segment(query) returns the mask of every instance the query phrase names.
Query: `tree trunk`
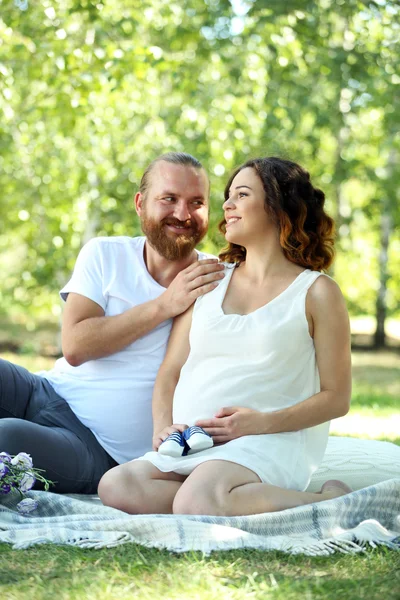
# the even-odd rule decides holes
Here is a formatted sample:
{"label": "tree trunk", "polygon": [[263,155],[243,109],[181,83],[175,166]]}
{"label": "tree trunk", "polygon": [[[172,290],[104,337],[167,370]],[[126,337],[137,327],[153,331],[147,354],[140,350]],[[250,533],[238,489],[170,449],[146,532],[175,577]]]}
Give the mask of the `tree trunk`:
{"label": "tree trunk", "polygon": [[[389,278],[388,269],[388,252],[392,227],[392,220],[390,214],[383,212],[381,219],[380,245],[379,264],[379,275],[380,283],[376,303],[376,328],[374,336],[374,348],[384,348],[386,344],[385,323],[387,308],[387,282]],[[388,209],[387,203],[385,201],[383,210]]]}

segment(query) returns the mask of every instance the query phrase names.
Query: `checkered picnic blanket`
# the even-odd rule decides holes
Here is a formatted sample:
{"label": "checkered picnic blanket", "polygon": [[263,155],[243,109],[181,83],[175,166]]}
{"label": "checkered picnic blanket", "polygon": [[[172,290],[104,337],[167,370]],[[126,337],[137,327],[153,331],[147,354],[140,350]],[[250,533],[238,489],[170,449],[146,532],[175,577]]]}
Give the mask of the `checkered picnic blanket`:
{"label": "checkered picnic blanket", "polygon": [[172,515],[129,515],[118,510],[103,506],[97,498],[93,497],[59,495],[47,492],[31,492],[27,495],[38,500],[39,508],[25,517],[16,511],[17,495],[2,496],[0,502],[0,541],[12,544],[14,548],[22,549],[37,544],[53,543],[91,548],[111,547],[130,542],[177,552],[197,550],[207,553],[216,550],[251,548],[270,550],[280,550],[291,554],[326,555],[337,551],[347,553],[359,552],[368,546],[384,545],[393,549],[400,549],[400,479],[392,479],[335,499],[274,513],[237,517],[186,516]]}

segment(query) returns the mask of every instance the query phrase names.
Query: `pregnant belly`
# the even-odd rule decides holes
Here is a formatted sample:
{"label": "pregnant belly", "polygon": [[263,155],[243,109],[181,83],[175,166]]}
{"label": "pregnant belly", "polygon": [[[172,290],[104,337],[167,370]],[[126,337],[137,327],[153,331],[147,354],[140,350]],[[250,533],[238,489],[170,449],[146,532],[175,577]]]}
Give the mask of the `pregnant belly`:
{"label": "pregnant belly", "polygon": [[188,362],[181,371],[181,375],[176,388],[173,401],[173,423],[184,423],[190,426],[198,420],[212,418],[220,408],[231,406],[238,406],[250,408],[263,412],[270,412],[291,406],[305,398],[300,397],[296,398],[283,386],[282,382],[267,376],[264,371],[258,372],[250,368],[219,364],[212,369],[206,369],[201,362],[194,367]]}
{"label": "pregnant belly", "polygon": [[[181,377],[176,388],[173,401],[173,423],[185,423],[190,426],[194,424],[197,420],[210,418],[214,417],[218,410],[226,406],[238,406],[254,408],[258,410],[265,409],[255,393],[249,394],[249,386],[244,386],[239,383],[225,378],[213,378],[212,382],[209,378],[203,378],[200,382],[198,378],[188,377]],[[266,394],[261,394],[264,399]],[[247,390],[246,394],[243,388]]]}
{"label": "pregnant belly", "polygon": [[219,409],[226,404],[226,398],[221,392],[220,386],[206,386],[197,384],[193,382],[189,385],[185,378],[181,378],[176,388],[173,401],[173,423],[185,423],[190,426],[194,424],[197,420],[207,418],[212,418]]}

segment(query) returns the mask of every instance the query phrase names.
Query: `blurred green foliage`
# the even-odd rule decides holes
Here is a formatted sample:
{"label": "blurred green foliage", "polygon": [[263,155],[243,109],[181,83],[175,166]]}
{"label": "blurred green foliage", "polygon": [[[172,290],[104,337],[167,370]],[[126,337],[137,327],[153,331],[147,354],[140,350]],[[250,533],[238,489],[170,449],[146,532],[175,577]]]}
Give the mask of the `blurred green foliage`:
{"label": "blurred green foliage", "polygon": [[400,99],[396,47],[400,35],[399,4],[393,0],[288,0],[284,1],[200,0],[0,0],[0,266],[2,274],[0,312],[12,319],[24,312],[32,322],[50,314],[57,320],[60,310],[57,291],[68,279],[80,247],[93,235],[137,235],[140,230],[131,201],[145,166],[159,154],[171,150],[185,150],[200,159],[210,173],[212,188],[211,228],[204,246],[215,253],[223,242],[217,233],[224,184],[231,169],[251,156],[276,154],[297,160],[310,171],[313,181],[327,194],[327,208],[337,221],[339,236],[335,276],[343,290],[353,314],[374,313],[382,266],[379,261],[382,216],[389,218],[391,235],[386,267],[388,312],[395,315],[399,309],[400,293],[399,178],[399,130]]}

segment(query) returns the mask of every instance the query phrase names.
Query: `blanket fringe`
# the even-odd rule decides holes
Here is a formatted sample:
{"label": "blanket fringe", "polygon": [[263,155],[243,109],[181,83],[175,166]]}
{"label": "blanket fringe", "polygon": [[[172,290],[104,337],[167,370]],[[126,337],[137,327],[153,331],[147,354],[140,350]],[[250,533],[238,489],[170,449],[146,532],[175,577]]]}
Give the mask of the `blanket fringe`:
{"label": "blanket fringe", "polygon": [[[343,540],[332,538],[308,545],[295,545],[284,550],[294,555],[303,554],[309,556],[327,556],[332,555],[338,552],[344,554],[358,554],[366,551],[369,547],[373,549],[384,546],[392,550],[400,551],[400,538],[397,538],[393,541],[381,539],[367,540],[363,539]],[[104,540],[79,537],[72,537],[60,543],[87,549],[93,549],[110,548],[115,547],[129,543],[138,543],[143,546],[170,550],[165,543],[143,543],[143,541],[136,541],[130,534],[121,532],[119,536],[113,539]],[[13,543],[13,549],[24,549],[36,545],[49,543],[49,540],[44,537],[38,537],[23,541]],[[209,548],[197,548],[196,550],[201,551],[208,555],[215,551],[221,550],[218,548]],[[170,551],[178,553],[193,551],[186,548],[174,549]]]}
{"label": "blanket fringe", "polygon": [[391,541],[383,539],[365,540],[366,539],[358,540],[356,537],[352,540],[342,540],[333,538],[319,542],[309,546],[297,546],[288,550],[293,554],[303,554],[311,556],[324,555],[331,555],[337,552],[344,554],[355,554],[365,552],[370,547],[374,549],[383,546],[393,550],[400,550],[400,540],[395,539]]}
{"label": "blanket fringe", "polygon": [[[327,556],[332,555],[338,552],[344,554],[355,554],[365,552],[369,547],[373,549],[384,546],[392,550],[400,551],[400,541],[378,540],[340,540],[332,538],[331,539],[318,542],[311,545],[296,545],[295,547],[285,548],[285,551],[293,555],[302,554],[310,556]],[[71,538],[58,542],[52,539],[52,543],[59,543],[87,549],[93,549],[110,548],[115,547],[129,543],[137,543],[149,547],[156,547],[160,549],[168,549],[165,544],[137,542],[128,534],[121,534],[118,538],[111,540],[105,540],[85,538]],[[44,537],[39,537],[13,543],[13,549],[26,549],[35,545],[39,545],[48,544],[50,540]],[[214,551],[218,551],[220,548],[204,549],[198,548],[198,550],[210,554]],[[179,549],[175,548],[171,551],[179,553],[189,551],[186,547]]]}

